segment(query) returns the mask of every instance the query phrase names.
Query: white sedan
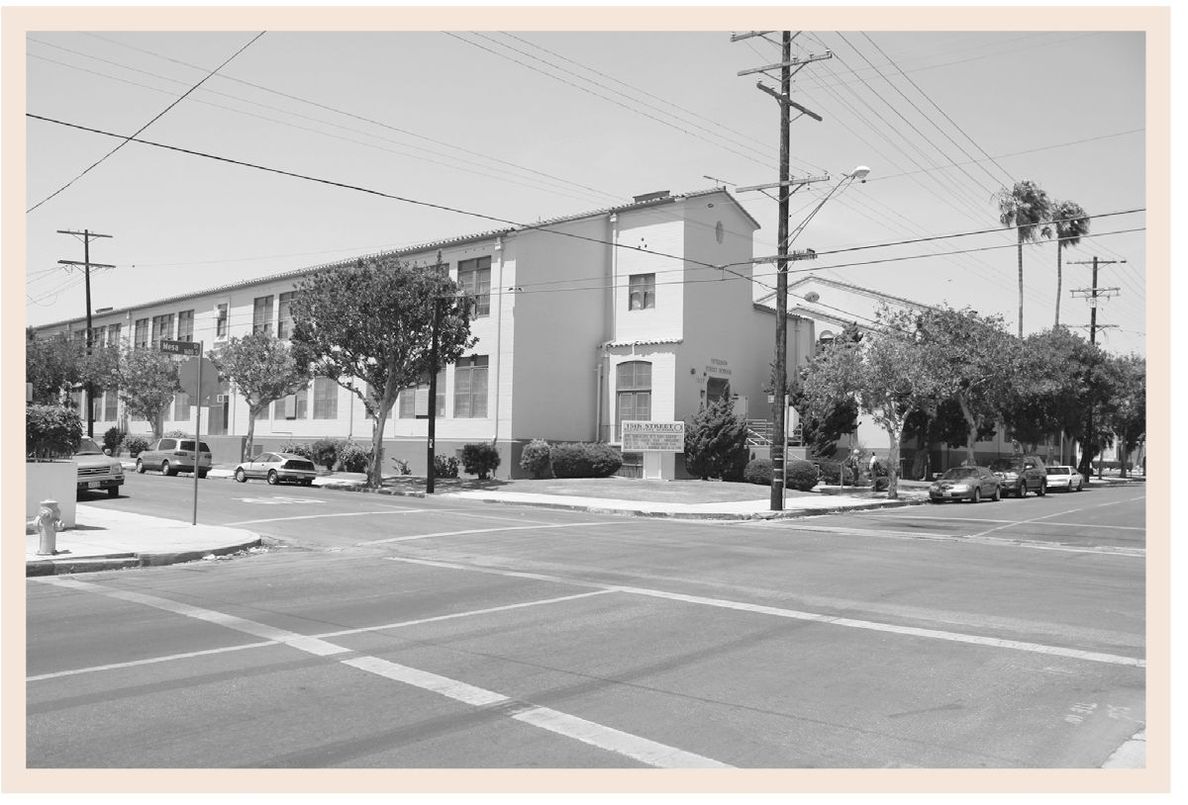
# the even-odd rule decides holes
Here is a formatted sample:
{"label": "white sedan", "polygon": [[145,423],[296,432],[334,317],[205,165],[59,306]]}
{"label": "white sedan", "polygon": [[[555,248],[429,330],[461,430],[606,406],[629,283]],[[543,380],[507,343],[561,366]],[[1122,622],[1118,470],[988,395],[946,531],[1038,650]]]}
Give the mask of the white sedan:
{"label": "white sedan", "polygon": [[316,468],[312,461],[299,455],[287,453],[264,453],[235,467],[234,476],[236,481],[245,482],[250,478],[265,478],[269,484],[274,485],[284,482],[290,482],[310,486],[317,475]]}
{"label": "white sedan", "polygon": [[1046,468],[1047,480],[1047,486],[1049,490],[1062,490],[1072,492],[1078,492],[1082,490],[1085,482],[1083,476],[1073,467],[1065,465],[1050,465]]}

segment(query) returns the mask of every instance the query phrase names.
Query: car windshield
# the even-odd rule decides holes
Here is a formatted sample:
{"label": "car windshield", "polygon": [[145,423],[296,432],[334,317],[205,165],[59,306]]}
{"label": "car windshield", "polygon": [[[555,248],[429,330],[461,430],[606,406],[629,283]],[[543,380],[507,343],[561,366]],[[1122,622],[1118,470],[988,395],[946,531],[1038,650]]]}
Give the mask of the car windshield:
{"label": "car windshield", "polygon": [[990,466],[991,469],[997,471],[1011,470],[1015,469],[1017,465],[1015,461],[1010,459],[1001,459],[993,462]]}
{"label": "car windshield", "polygon": [[954,480],[975,477],[978,475],[977,468],[963,467],[949,469],[941,477],[942,480]]}
{"label": "car windshield", "polygon": [[79,455],[102,454],[102,450],[96,442],[90,438],[84,437],[81,441],[79,446],[75,453]]}
{"label": "car windshield", "polygon": [[1067,475],[1071,474],[1071,468],[1066,466],[1057,466],[1053,467],[1047,467],[1047,475]]}

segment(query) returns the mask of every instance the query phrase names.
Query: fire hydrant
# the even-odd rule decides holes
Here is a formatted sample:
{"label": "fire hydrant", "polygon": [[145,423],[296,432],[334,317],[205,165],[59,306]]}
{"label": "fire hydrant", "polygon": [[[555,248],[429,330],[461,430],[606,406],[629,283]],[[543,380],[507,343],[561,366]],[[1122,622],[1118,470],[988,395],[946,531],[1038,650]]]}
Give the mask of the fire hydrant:
{"label": "fire hydrant", "polygon": [[40,503],[40,507],[34,522],[40,535],[38,555],[54,555],[56,551],[56,533],[62,530],[64,525],[61,519],[61,514],[58,503],[53,500],[45,500]]}

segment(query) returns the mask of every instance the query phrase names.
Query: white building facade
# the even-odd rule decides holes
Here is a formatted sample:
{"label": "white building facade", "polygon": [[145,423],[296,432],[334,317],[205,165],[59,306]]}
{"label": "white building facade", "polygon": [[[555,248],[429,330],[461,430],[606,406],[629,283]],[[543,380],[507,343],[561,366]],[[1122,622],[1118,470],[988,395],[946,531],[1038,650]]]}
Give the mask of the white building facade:
{"label": "white building facade", "polygon": [[[440,259],[476,302],[471,327],[477,345],[438,376],[436,401],[428,400],[428,385],[402,392],[384,430],[385,456],[405,461],[414,472],[425,471],[429,404],[436,409],[436,453],[452,455],[467,442],[493,442],[503,457],[498,476],[517,477],[520,451],[527,441],[619,443],[624,420],[687,421],[702,405],[730,391],[738,411],[753,419],[771,419],[766,388],[774,352],[774,310],[760,301],[766,288],[751,281],[752,237],[759,224],[722,188],[681,195],[658,193],[637,197],[632,203],[537,224],[445,240],[388,254],[412,264],[433,265]],[[265,331],[287,339],[292,334],[291,300],[301,276],[326,266],[317,266],[129,308],[94,313],[94,342],[154,348],[163,340],[200,340],[209,353],[234,336]],[[274,403],[254,425],[255,444],[265,449],[323,438],[353,439],[367,447],[373,428],[361,401],[330,378],[316,378],[302,391]],[[203,411],[203,432],[216,448],[216,461],[233,462],[248,425],[247,402],[225,383],[219,401]],[[150,433],[150,423],[128,418],[114,391],[105,391],[92,400],[97,437],[113,426],[131,433]],[[788,330],[789,373],[810,356],[815,341],[813,320],[791,311]],[[673,478],[684,474],[679,456],[626,455],[626,474]],[[181,393],[165,413],[163,429],[193,431],[194,409]],[[85,338],[85,320],[76,319],[36,328],[37,338],[61,333]]]}

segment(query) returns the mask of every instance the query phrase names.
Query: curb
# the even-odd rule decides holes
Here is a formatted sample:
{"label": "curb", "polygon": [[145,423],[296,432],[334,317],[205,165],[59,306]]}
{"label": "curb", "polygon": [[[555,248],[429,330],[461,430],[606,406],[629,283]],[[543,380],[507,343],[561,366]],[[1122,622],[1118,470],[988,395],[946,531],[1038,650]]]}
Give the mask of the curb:
{"label": "curb", "polygon": [[883,501],[867,504],[806,509],[796,509],[748,514],[744,513],[712,513],[645,511],[638,509],[614,508],[565,503],[526,502],[491,498],[466,498],[471,501],[490,504],[530,506],[536,508],[587,512],[606,515],[616,515],[660,519],[721,521],[744,521],[800,518],[821,515],[920,505],[927,501]]}
{"label": "curb", "polygon": [[229,555],[256,547],[264,547],[265,539],[257,537],[244,543],[210,549],[155,553],[123,553],[89,557],[34,560],[26,561],[26,577],[68,574],[160,566],[197,561],[211,555],[218,556]]}

